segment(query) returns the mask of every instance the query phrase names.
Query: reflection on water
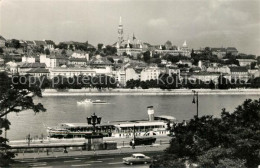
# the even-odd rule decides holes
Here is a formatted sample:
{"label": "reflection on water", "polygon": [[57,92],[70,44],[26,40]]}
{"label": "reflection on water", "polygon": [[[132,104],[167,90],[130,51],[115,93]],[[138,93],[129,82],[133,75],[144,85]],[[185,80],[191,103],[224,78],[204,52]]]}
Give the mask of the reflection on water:
{"label": "reflection on water", "polygon": [[[46,130],[45,126],[55,126],[59,123],[68,122],[73,123],[82,122],[86,122],[86,117],[91,115],[93,112],[102,117],[102,122],[120,120],[143,119],[148,117],[146,109],[147,106],[153,105],[155,110],[155,115],[172,115],[180,121],[192,118],[196,113],[196,105],[192,103],[192,96],[187,95],[151,96],[129,96],[94,96],[90,97],[76,96],[69,96],[45,97],[40,99],[36,99],[36,102],[40,101],[48,111],[34,115],[33,111],[25,111],[18,114],[10,114],[8,117],[12,124],[10,129],[8,132],[8,136],[11,140],[24,139],[29,133],[33,136],[42,134],[46,135]],[[222,108],[226,108],[228,111],[232,111],[247,98],[258,99],[258,96],[246,95],[201,95],[199,98],[199,115],[213,115],[219,118]],[[77,101],[81,101],[87,98],[94,100],[104,100],[110,104],[101,104],[77,105]]]}

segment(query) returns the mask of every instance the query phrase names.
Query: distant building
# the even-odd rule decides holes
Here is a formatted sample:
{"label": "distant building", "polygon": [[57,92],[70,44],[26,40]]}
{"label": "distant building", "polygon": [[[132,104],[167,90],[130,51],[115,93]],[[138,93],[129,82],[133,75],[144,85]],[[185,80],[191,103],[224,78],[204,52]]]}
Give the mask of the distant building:
{"label": "distant building", "polygon": [[46,64],[45,63],[41,63],[35,62],[37,63],[22,63],[18,68],[18,72],[20,75],[24,75],[28,73],[26,72],[33,69],[42,68],[46,68]]}
{"label": "distant building", "polygon": [[230,80],[230,75],[227,74],[223,74],[215,72],[200,72],[198,73],[188,73],[188,75],[187,74],[184,76],[182,77],[186,77],[188,76],[188,79],[191,80],[196,80],[196,79],[200,80],[204,82],[210,82],[211,80],[215,83],[218,83],[218,79],[220,75],[223,75],[225,78]]}
{"label": "distant building", "polygon": [[130,67],[125,70],[126,78],[125,80],[128,81],[132,79],[135,80],[139,80],[141,77],[141,73],[142,69],[140,68],[137,69],[135,68]]}
{"label": "distant building", "polygon": [[67,78],[77,76],[81,76],[79,75],[86,76],[96,76],[96,71],[92,69],[86,68],[66,68],[56,67],[58,68],[54,68],[50,69],[50,77],[51,79],[58,75],[63,76]]}
{"label": "distant building", "polygon": [[13,74],[17,74],[18,72],[18,67],[17,63],[16,63],[12,61],[8,62],[6,64],[6,68],[13,76]]}
{"label": "distant building", "polygon": [[234,80],[240,79],[238,80],[248,81],[248,80],[250,77],[248,71],[249,70],[245,67],[230,67],[231,77],[231,79],[236,79]]}
{"label": "distant building", "polygon": [[211,81],[211,80],[215,82],[213,83],[217,83],[218,79],[220,75],[220,73],[214,73],[203,72],[199,73],[192,73],[189,78],[190,79],[195,79],[193,80],[197,79],[202,81],[205,82]]}
{"label": "distant building", "polygon": [[168,50],[163,50],[161,45],[160,47],[159,45],[159,49],[156,49],[154,50],[155,54],[160,54],[164,55],[169,54],[174,56],[178,56],[180,55],[184,56],[189,57],[191,56],[191,52],[189,48],[188,50],[188,47],[186,41],[185,41],[180,49],[180,47],[176,48],[178,49]]}
{"label": "distant building", "polygon": [[0,35],[0,47],[5,47],[6,39],[4,37]]}
{"label": "distant building", "polygon": [[186,65],[189,67],[192,67],[192,62],[189,60],[181,60],[175,64],[179,65],[177,64]]}
{"label": "distant building", "polygon": [[78,65],[83,66],[87,65],[88,60],[84,58],[69,58],[68,64],[71,65]]}
{"label": "distant building", "polygon": [[236,56],[238,55],[238,50],[234,47],[227,47],[226,51],[227,55],[228,53],[232,53],[230,54]]}
{"label": "distant building", "polygon": [[29,57],[23,56],[22,58],[22,62],[25,63],[35,63],[35,57]]}
{"label": "distant building", "polygon": [[141,76],[140,80],[142,81],[151,80],[151,79],[156,80],[158,79],[161,72],[160,68],[156,67],[148,67],[146,68],[141,71]]}
{"label": "distant building", "polygon": [[224,48],[211,48],[212,55],[216,55],[219,59],[221,59],[226,56],[226,49]]}
{"label": "distant building", "polygon": [[35,77],[37,77],[44,76],[49,77],[50,71],[49,73],[49,69],[41,68],[33,68],[29,70],[25,73],[31,75]]}
{"label": "distant building", "polygon": [[96,56],[89,61],[88,64],[90,67],[102,67],[109,66],[113,66],[113,63],[108,60],[107,58],[103,57],[102,57],[99,55]]}
{"label": "distant building", "polygon": [[212,66],[208,67],[206,71],[209,72],[221,73],[225,73],[230,74],[231,72],[230,73],[230,68],[227,66],[220,66],[222,67],[215,66]]}
{"label": "distant building", "polygon": [[35,41],[34,40],[35,46],[39,47],[43,47],[45,50],[47,48],[47,44],[44,40],[38,41],[40,40],[36,40]]}
{"label": "distant building", "polygon": [[118,29],[118,38],[117,42],[112,46],[117,48],[117,55],[123,55],[125,54],[136,57],[137,59],[138,54],[141,54],[143,50],[143,45],[139,39],[138,41],[133,33],[133,38],[131,43],[130,40],[131,39],[124,40],[123,31],[123,26],[122,21],[120,16],[120,19]]}
{"label": "distant building", "polygon": [[71,56],[72,58],[76,58],[87,59],[85,60],[89,61],[89,54],[88,53],[80,52],[73,52]]}
{"label": "distant building", "polygon": [[58,67],[62,65],[66,65],[67,63],[67,58],[66,58],[62,56],[50,55],[48,56],[44,54],[40,55],[40,63],[45,63],[48,68],[53,68]]}
{"label": "distant building", "polygon": [[166,69],[166,73],[170,75],[175,74],[179,76],[180,78],[180,69],[176,67],[167,67]]}
{"label": "distant building", "polygon": [[126,72],[124,71],[118,70],[120,71],[113,71],[113,75],[115,79],[119,84],[119,85],[124,86],[126,85]]}
{"label": "distant building", "polygon": [[242,66],[249,66],[252,64],[250,63],[257,62],[257,60],[251,59],[236,59],[239,61],[239,65]]}
{"label": "distant building", "polygon": [[45,40],[46,44],[46,48],[48,48],[50,50],[54,50],[55,48],[55,43],[51,40]]}

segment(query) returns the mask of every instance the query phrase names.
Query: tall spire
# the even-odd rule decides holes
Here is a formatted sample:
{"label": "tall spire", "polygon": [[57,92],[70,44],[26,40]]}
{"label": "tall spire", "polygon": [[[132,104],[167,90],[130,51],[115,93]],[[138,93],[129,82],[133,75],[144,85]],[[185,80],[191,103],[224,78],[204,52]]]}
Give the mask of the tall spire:
{"label": "tall spire", "polygon": [[120,25],[122,25],[122,20],[120,15],[119,24]]}
{"label": "tall spire", "polygon": [[118,41],[120,47],[121,45],[121,44],[123,41],[123,28],[121,16],[120,16],[119,20],[118,33]]}

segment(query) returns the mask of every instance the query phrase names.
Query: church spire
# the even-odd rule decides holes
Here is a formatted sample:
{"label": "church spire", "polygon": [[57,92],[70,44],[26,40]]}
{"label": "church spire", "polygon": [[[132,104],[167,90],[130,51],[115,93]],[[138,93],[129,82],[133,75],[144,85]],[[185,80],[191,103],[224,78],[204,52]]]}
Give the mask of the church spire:
{"label": "church spire", "polygon": [[121,16],[120,16],[119,20],[118,33],[118,41],[120,47],[123,41],[123,28]]}
{"label": "church spire", "polygon": [[122,19],[120,15],[119,24],[120,25],[122,25]]}

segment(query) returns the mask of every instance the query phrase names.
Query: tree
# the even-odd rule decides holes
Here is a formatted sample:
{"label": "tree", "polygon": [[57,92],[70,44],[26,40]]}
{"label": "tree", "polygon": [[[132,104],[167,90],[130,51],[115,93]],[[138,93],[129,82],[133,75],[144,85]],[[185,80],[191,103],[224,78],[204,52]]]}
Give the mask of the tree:
{"label": "tree", "polygon": [[98,51],[101,51],[103,46],[104,45],[100,43],[96,46],[98,47]]}
{"label": "tree", "polygon": [[0,47],[0,54],[3,54],[4,53],[3,48]]}
{"label": "tree", "polygon": [[[223,167],[229,167],[234,168],[238,167],[242,168],[249,167],[257,167],[260,162],[259,150],[260,146],[260,99],[256,100],[247,99],[235,109],[233,113],[230,113],[223,109],[220,118],[213,118],[213,116],[203,116],[198,118],[197,116],[187,122],[175,123],[171,131],[174,132],[170,145],[166,150],[164,155],[158,158],[156,163],[157,167],[173,167],[173,161],[182,161],[182,163],[186,161],[192,163],[196,163],[201,167],[214,167],[218,168]],[[172,164],[165,163],[165,155],[172,159],[171,160]]]}
{"label": "tree", "polygon": [[116,47],[113,47],[109,45],[108,44],[104,50],[105,55],[115,55],[117,51]]}
{"label": "tree", "polygon": [[252,62],[250,66],[251,69],[255,69],[256,63],[257,62]]}
{"label": "tree", "polygon": [[209,88],[211,89],[215,89],[215,83],[211,80],[209,84]]}
{"label": "tree", "polygon": [[230,81],[222,75],[220,75],[218,79],[218,88],[221,89],[229,89],[231,86]]}
{"label": "tree", "polygon": [[61,54],[65,56],[66,54],[66,50],[64,48],[61,53]]}
{"label": "tree", "polygon": [[114,59],[111,57],[106,58],[112,63],[114,63]]}
{"label": "tree", "polygon": [[68,45],[64,43],[60,43],[56,46],[60,49],[67,49],[68,47]]}
{"label": "tree", "polygon": [[172,45],[171,41],[167,40],[169,41],[166,41],[165,46],[166,49],[168,50],[172,49]]}
{"label": "tree", "polygon": [[125,52],[124,51],[122,55],[124,56],[127,56],[127,53]]}
{"label": "tree", "polygon": [[47,47],[45,50],[45,53],[46,55],[50,55],[50,51]]}
{"label": "tree", "polygon": [[147,51],[143,53],[143,58],[145,62],[149,62],[151,58],[150,55],[150,51]]}
{"label": "tree", "polygon": [[11,47],[13,47],[17,49],[20,48],[20,44],[19,40],[13,39],[11,41]]}
{"label": "tree", "polygon": [[[10,124],[9,120],[4,117],[10,113],[14,112],[18,113],[27,110],[32,110],[36,113],[46,110],[41,103],[35,104],[33,101],[33,97],[38,96],[38,97],[42,97],[40,88],[34,85],[32,86],[29,80],[30,79],[25,77],[21,78],[20,76],[13,77],[12,81],[5,72],[1,72],[0,75],[0,131],[0,166],[3,167],[8,167],[10,163],[12,163],[13,159],[16,155],[10,150],[10,146],[7,143],[8,141],[9,140],[2,136],[3,130],[8,130],[11,123]],[[26,83],[24,84],[20,83],[19,81],[23,81]]]}

